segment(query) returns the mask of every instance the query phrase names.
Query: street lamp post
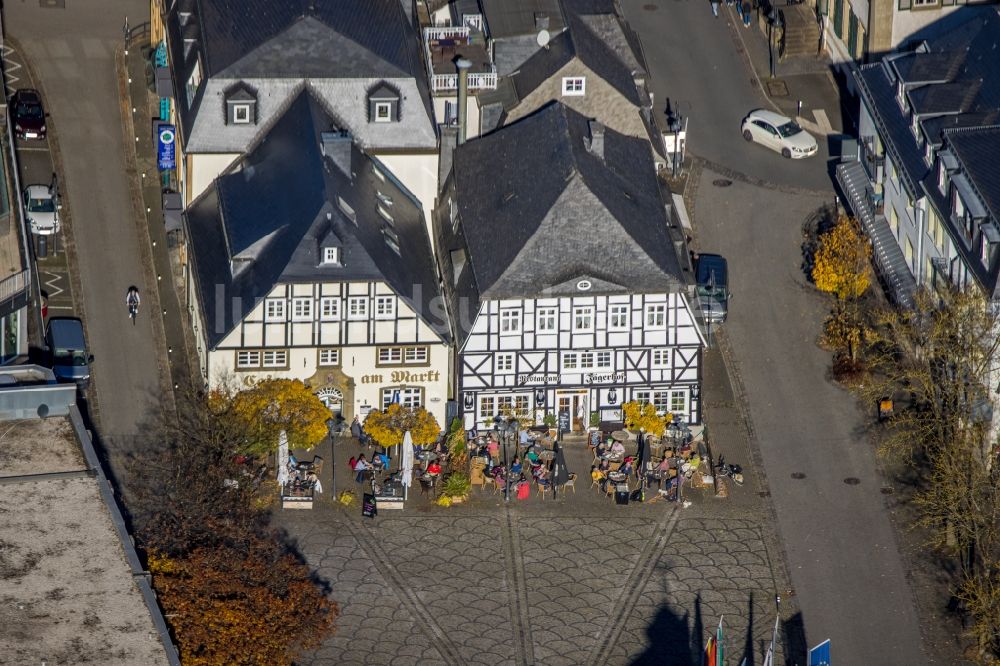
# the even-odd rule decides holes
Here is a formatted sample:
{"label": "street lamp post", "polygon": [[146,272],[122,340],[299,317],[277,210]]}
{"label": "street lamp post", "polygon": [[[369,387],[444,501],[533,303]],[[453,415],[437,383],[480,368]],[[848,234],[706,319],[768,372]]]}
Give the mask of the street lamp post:
{"label": "street lamp post", "polygon": [[332,417],[326,421],[331,442],[331,497],[336,499],[336,474],[335,470],[336,458],[335,441],[336,443],[335,434],[336,420]]}
{"label": "street lamp post", "polygon": [[776,74],[776,59],[774,53],[774,38],[778,30],[782,28],[783,24],[779,10],[772,5],[770,12],[768,14],[768,35],[769,57],[770,78],[775,78]]}

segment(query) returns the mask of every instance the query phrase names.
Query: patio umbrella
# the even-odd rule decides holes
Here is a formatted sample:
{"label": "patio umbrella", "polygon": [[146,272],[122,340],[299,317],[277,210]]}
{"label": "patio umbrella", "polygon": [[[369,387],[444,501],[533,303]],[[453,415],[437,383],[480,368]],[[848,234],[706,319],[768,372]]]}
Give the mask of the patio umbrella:
{"label": "patio umbrella", "polygon": [[569,473],[566,463],[563,449],[558,441],[555,444],[555,452],[552,477],[553,489],[557,488],[565,484],[569,479]]}
{"label": "patio umbrella", "polygon": [[279,433],[279,441],[277,455],[277,480],[280,486],[284,486],[288,482],[289,478],[288,466],[289,462],[289,447],[287,433],[283,430]]}
{"label": "patio umbrella", "polygon": [[408,489],[412,482],[412,470],[414,461],[413,446],[413,441],[410,431],[405,431],[402,443],[401,466],[401,481],[404,488],[404,501],[408,493]]}
{"label": "patio umbrella", "polygon": [[611,433],[612,438],[618,441],[623,442],[629,440],[629,433],[625,431],[619,430]]}

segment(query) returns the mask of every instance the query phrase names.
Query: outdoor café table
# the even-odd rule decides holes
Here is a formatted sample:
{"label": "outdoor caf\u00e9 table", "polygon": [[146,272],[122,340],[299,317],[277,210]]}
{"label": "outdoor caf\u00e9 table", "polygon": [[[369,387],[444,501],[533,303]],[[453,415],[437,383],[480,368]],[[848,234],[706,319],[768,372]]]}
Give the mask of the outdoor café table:
{"label": "outdoor caf\u00e9 table", "polygon": [[544,450],[539,454],[539,458],[544,461],[550,461],[554,460],[555,456],[555,452],[551,450]]}
{"label": "outdoor caf\u00e9 table", "polygon": [[608,472],[608,479],[613,482],[618,483],[624,482],[627,477],[623,472],[614,471],[616,472]]}

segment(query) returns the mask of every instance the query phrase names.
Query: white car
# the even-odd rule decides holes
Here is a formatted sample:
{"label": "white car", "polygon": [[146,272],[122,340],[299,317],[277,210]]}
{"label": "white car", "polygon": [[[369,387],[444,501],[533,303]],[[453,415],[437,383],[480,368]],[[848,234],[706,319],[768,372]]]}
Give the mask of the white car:
{"label": "white car", "polygon": [[59,224],[58,211],[60,207],[56,202],[50,187],[46,185],[29,185],[24,192],[24,201],[26,215],[31,233],[41,235],[51,235],[59,232]]}
{"label": "white car", "polygon": [[780,153],[786,158],[797,159],[805,158],[814,155],[818,150],[818,145],[815,139],[789,118],[773,112],[762,109],[758,109],[749,113],[742,123],[742,134],[746,141],[759,143]]}

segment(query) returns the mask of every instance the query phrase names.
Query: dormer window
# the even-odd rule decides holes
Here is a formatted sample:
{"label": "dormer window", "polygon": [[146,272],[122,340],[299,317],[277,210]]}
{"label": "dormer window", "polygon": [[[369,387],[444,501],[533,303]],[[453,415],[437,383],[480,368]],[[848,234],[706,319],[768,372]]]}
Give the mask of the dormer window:
{"label": "dormer window", "polygon": [[947,190],[947,172],[943,160],[938,162],[938,178],[937,182],[939,191],[943,194],[946,194]]}
{"label": "dormer window", "polygon": [[256,106],[257,102],[256,91],[245,84],[240,82],[224,93],[226,109],[226,125],[255,125],[257,120]]}
{"label": "dormer window", "polygon": [[400,121],[400,105],[401,97],[399,91],[385,82],[381,82],[368,92],[368,112],[369,122],[380,123],[388,123]]}
{"label": "dormer window", "polygon": [[322,250],[322,263],[325,265],[339,265],[340,261],[340,248],[336,247],[324,247]]}
{"label": "dormer window", "polygon": [[906,106],[905,91],[903,83],[900,79],[897,83],[897,93],[896,98],[901,110],[905,110]]}
{"label": "dormer window", "polygon": [[562,96],[581,96],[585,95],[585,77],[562,77]]}

